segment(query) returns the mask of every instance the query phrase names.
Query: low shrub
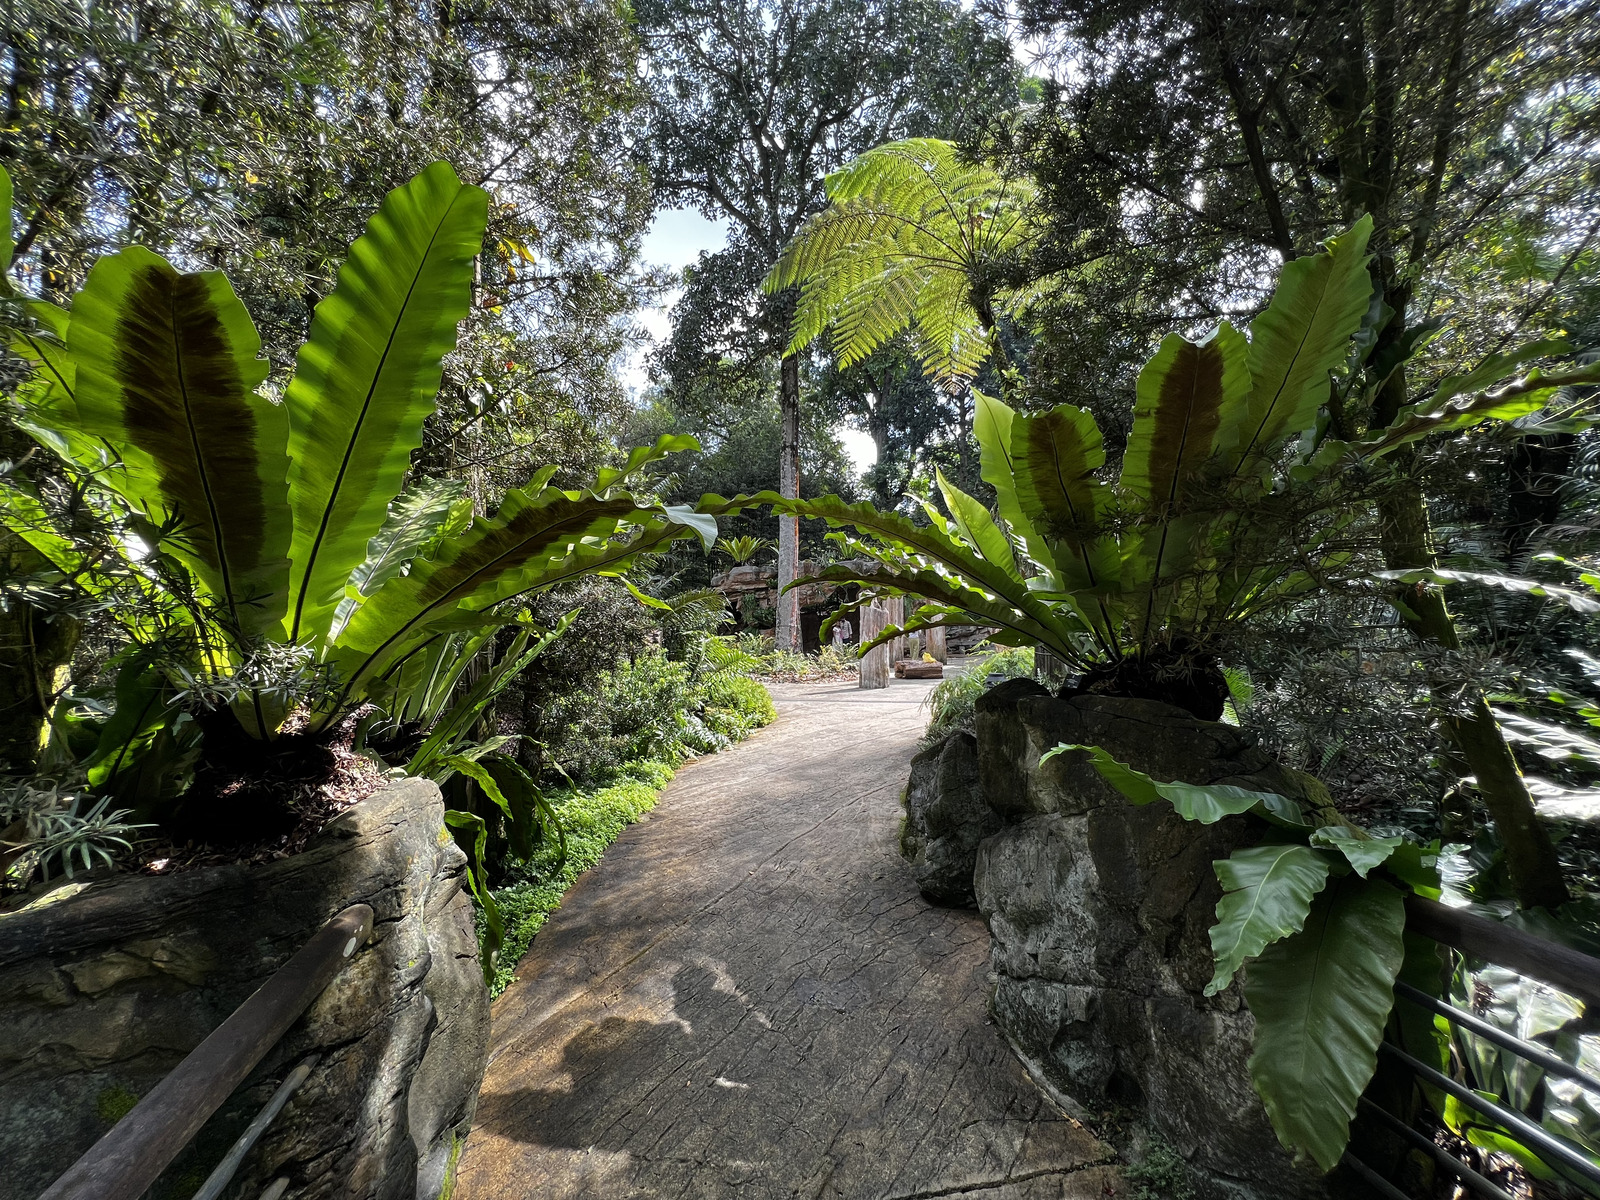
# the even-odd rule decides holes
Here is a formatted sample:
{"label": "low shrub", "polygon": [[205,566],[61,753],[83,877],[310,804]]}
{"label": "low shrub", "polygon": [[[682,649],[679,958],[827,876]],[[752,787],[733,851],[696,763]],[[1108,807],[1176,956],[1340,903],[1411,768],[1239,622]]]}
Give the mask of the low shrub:
{"label": "low shrub", "polygon": [[712,680],[704,690],[702,717],[707,726],[730,741],[741,740],[756,729],[771,723],[776,717],[776,711],[767,689],[756,680],[741,676],[723,676]]}
{"label": "low shrub", "polygon": [[1002,648],[971,656],[961,671],[948,676],[937,685],[923,703],[931,717],[923,740],[931,744],[958,730],[971,730],[975,701],[989,689],[989,676],[999,673],[1006,678],[1032,677],[1034,673],[1034,652],[1031,647]]}
{"label": "low shrub", "polygon": [[680,762],[685,757],[719,751],[775,718],[770,698],[760,683],[729,671],[698,671],[654,649],[597,674],[593,688],[586,692],[570,692],[557,698],[543,721],[548,756],[579,784],[604,784],[622,765],[640,761]]}
{"label": "low shrub", "polygon": [[1144,1156],[1124,1169],[1125,1178],[1134,1186],[1134,1200],[1192,1200],[1195,1194],[1187,1165],[1181,1156],[1166,1142],[1153,1137],[1146,1146]]}

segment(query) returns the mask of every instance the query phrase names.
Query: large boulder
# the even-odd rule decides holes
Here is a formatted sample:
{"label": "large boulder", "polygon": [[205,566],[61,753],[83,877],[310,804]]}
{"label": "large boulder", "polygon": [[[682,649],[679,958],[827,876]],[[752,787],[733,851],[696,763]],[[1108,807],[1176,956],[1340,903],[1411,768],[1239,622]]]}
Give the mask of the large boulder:
{"label": "large boulder", "polygon": [[1060,756],[1041,766],[1040,756],[1059,743],[1096,745],[1158,780],[1233,785],[1310,800],[1305,779],[1277,765],[1237,728],[1195,719],[1183,710],[1153,701],[1082,696],[1060,699],[1020,682],[995,688],[978,706],[976,750],[982,797],[1008,824],[977,849],[974,879],[975,898],[991,929],[994,1019],[1038,1080],[1071,1101],[1132,1107],[1189,1162],[1204,1200],[1274,1200],[1327,1196],[1321,1175],[1293,1165],[1272,1130],[1247,1073],[1254,1023],[1236,984],[1213,998],[1202,995],[1214,969],[1208,934],[1220,892],[1211,863],[1260,838],[1243,817],[1206,826],[1182,820],[1167,805],[1133,806],[1108,785],[1082,754]]}
{"label": "large boulder", "polygon": [[302,853],[265,865],[216,867],[165,877],[122,877],[56,890],[0,919],[0,1147],[0,1200],[34,1198],[298,949],[333,914],[354,903],[368,903],[376,913],[373,937],[159,1182],[151,1195],[189,1195],[290,1069],[313,1051],[322,1055],[307,1081],[245,1163],[233,1194],[256,1195],[279,1174],[291,1179],[289,1197],[388,1200],[437,1197],[472,1116],[487,1054],[489,1017],[469,899],[463,891],[464,858],[444,830],[442,798],[433,784],[410,779],[391,785],[339,817]]}
{"label": "large boulder", "polygon": [[972,734],[958,732],[914,757],[906,797],[906,821],[901,842],[902,853],[912,864],[917,883],[924,896],[935,903],[952,907],[976,907],[973,882],[979,843],[1001,830],[1003,822],[984,800],[979,783],[977,744]]}

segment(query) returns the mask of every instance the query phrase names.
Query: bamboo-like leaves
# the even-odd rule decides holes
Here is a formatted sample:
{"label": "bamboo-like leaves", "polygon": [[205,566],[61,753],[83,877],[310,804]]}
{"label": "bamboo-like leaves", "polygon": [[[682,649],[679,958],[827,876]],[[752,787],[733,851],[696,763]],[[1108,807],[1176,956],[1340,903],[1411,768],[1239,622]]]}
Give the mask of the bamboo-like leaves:
{"label": "bamboo-like leaves", "polygon": [[122,458],[125,470],[107,478],[132,506],[158,523],[175,516],[182,525],[168,547],[217,597],[234,628],[246,632],[271,628],[281,619],[285,608],[289,525],[286,502],[285,413],[253,392],[268,372],[251,319],[221,272],[182,274],[157,255],[136,246],[98,261],[75,302],[67,344],[76,369],[73,391],[78,429],[108,442]]}
{"label": "bamboo-like leaves", "polygon": [[1405,916],[1401,893],[1387,883],[1350,874],[1331,883],[1317,897],[1299,933],[1271,943],[1246,971],[1245,994],[1257,1026],[1249,1071],[1282,1143],[1290,1151],[1309,1154],[1325,1172],[1331,1170],[1342,1156],[1357,1100],[1374,1074],[1378,1046],[1393,1002],[1393,985],[1404,958],[1403,936]]}
{"label": "bamboo-like leaves", "polygon": [[290,418],[289,449],[293,464],[288,484],[294,521],[291,601],[287,624],[290,640],[319,639],[326,631],[351,573],[366,557],[368,541],[378,533],[420,441],[424,418],[434,410],[444,357],[455,345],[457,323],[467,314],[472,284],[472,261],[480,247],[487,219],[487,195],[479,188],[462,185],[449,165],[440,161],[388,196],[341,268],[335,290],[318,305],[285,399]]}

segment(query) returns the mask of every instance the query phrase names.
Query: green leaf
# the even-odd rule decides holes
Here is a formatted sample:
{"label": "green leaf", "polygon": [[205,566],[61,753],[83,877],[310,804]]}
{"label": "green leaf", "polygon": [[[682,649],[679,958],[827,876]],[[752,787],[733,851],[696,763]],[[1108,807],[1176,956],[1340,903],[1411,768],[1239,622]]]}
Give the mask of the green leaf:
{"label": "green leaf", "polygon": [[[0,524],[29,544],[63,573],[74,574],[83,565],[83,554],[72,539],[58,532],[30,482],[13,476],[0,485]],[[87,585],[92,581],[80,578],[79,583]]]}
{"label": "green leaf", "polygon": [[1372,217],[1364,216],[1344,234],[1329,241],[1325,253],[1302,257],[1284,265],[1270,305],[1251,323],[1249,362],[1252,396],[1241,418],[1218,437],[1237,472],[1275,457],[1284,441],[1309,429],[1328,394],[1330,372],[1345,362],[1350,338],[1358,331],[1369,306],[1372,287],[1366,268],[1366,248],[1372,229]]}
{"label": "green leaf", "polygon": [[1334,881],[1318,895],[1300,932],[1269,945],[1247,970],[1244,992],[1256,1026],[1250,1072],[1282,1145],[1298,1155],[1309,1154],[1324,1171],[1331,1171],[1343,1155],[1357,1101],[1375,1071],[1377,1051],[1393,1001],[1393,984],[1403,962],[1404,907],[1401,893],[1384,882],[1351,874]]}
{"label": "green leaf", "polygon": [[[350,573],[347,590],[358,597],[371,596],[433,542],[452,520],[464,515],[470,520],[470,502],[462,510],[463,486],[458,480],[422,480],[390,503],[384,526],[368,543],[366,559]],[[467,525],[463,521],[455,532],[459,533]]]}
{"label": "green leaf", "polygon": [[[1023,578],[972,553],[964,544],[931,526],[918,526],[898,514],[879,512],[868,503],[850,504],[833,495],[805,501],[785,498],[771,491],[740,499],[739,504],[764,503],[781,512],[825,519],[833,526],[851,525],[893,547],[897,553],[922,559],[911,572],[920,579],[928,576],[930,591],[913,593],[944,600],[957,590],[972,601],[949,599],[950,603],[984,615],[988,621],[1009,628],[1026,627],[1069,662],[1081,661],[1074,635],[1079,631],[1059,610],[1033,596]],[[714,497],[702,499],[702,509]]]}
{"label": "green leaf", "polygon": [[389,195],[350,250],[333,292],[319,303],[285,396],[289,420],[292,587],[287,625],[290,641],[325,637],[350,575],[365,559],[369,540],[378,534],[420,443],[424,419],[435,409],[444,355],[455,347],[457,323],[468,314],[474,257],[480,248],[487,217],[487,193],[461,183],[448,163],[438,162]]}
{"label": "green leaf", "polygon": [[[1004,177],[985,164],[966,162],[955,143],[928,138],[911,138],[875,147],[827,178],[828,208],[808,219],[762,284],[768,293],[799,286],[787,353],[795,353],[830,328],[832,347],[842,368],[860,361],[891,340],[903,336],[929,373],[947,380],[974,377],[994,342],[974,306],[972,281],[995,262],[1016,255],[1037,232],[1029,202],[1035,189],[1029,179]],[[993,296],[1003,309],[1010,297]]]}
{"label": "green leaf", "polygon": [[481,968],[486,985],[493,985],[498,952],[504,941],[504,923],[502,914],[487,884],[484,867],[488,829],[480,816],[459,810],[446,810],[445,820],[468,859],[467,879],[471,890],[484,914],[486,930]]}
{"label": "green leaf", "polygon": [[1446,377],[1425,400],[1402,411],[1407,412],[1437,411],[1457,397],[1474,395],[1488,391],[1517,373],[1525,364],[1544,358],[1566,358],[1574,354],[1578,348],[1564,338],[1537,339],[1502,353],[1489,354],[1468,373]]}
{"label": "green leaf", "polygon": [[987,510],[981,503],[949,482],[941,468],[936,468],[936,482],[957,529],[964,540],[986,560],[1013,574],[1018,574],[1016,563],[1008,541]]}
{"label": "green leaf", "polygon": [[1183,783],[1161,783],[1117,760],[1100,747],[1076,744],[1060,744],[1045,753],[1040,760],[1041,765],[1060,754],[1075,752],[1087,753],[1098,773],[1130,802],[1140,806],[1166,799],[1183,818],[1205,824],[1215,823],[1226,816],[1248,812],[1260,806],[1279,808],[1289,801],[1277,794],[1253,791],[1229,785],[1195,785]]}
{"label": "green leaf", "polygon": [[1224,321],[1204,342],[1194,343],[1175,333],[1167,335],[1139,375],[1134,420],[1120,476],[1120,491],[1150,512],[1164,517],[1185,510],[1186,493],[1203,474],[1216,451],[1225,418],[1237,424],[1243,420],[1251,397],[1250,346],[1243,334]]}
{"label": "green leaf", "polygon": [[253,393],[268,371],[253,324],[222,272],[182,274],[157,255],[135,245],[97,262],[74,303],[67,347],[76,365],[75,398],[77,426],[114,446],[128,468],[105,478],[132,506],[158,524],[176,515],[182,530],[166,547],[219,599],[233,628],[247,633],[276,627],[285,612],[289,529],[286,501],[285,410]]}
{"label": "green leaf", "polygon": [[1374,868],[1387,862],[1406,841],[1401,837],[1374,838],[1350,827],[1341,825],[1328,825],[1314,830],[1310,837],[1311,844],[1337,850],[1342,853],[1354,871],[1363,878]]}
{"label": "green leaf", "polygon": [[1063,404],[1037,417],[1014,417],[1010,423],[1015,472],[1015,499],[1036,537],[1027,542],[1031,555],[1054,570],[1062,589],[1109,590],[1116,580],[1118,563],[1116,544],[1102,528],[1111,493],[1109,488],[1095,477],[1106,461],[1100,432],[1089,412]]}
{"label": "green leaf", "polygon": [[621,467],[606,467],[599,469],[594,491],[602,492],[625,481],[644,466],[659,459],[672,452],[700,450],[700,444],[697,438],[684,434],[664,434],[651,446],[640,446],[632,449]]}
{"label": "green leaf", "polygon": [[1037,536],[1020,503],[1017,487],[1017,469],[1013,454],[1013,429],[1016,413],[1001,401],[973,388],[974,408],[974,433],[980,447],[980,471],[982,479],[996,491],[998,515],[1029,548],[1029,554],[1042,563],[1046,561],[1033,549]]}
{"label": "green leaf", "polygon": [[1313,899],[1328,881],[1330,861],[1327,856],[1300,844],[1258,846],[1237,851],[1229,858],[1212,864],[1225,893],[1216,908],[1217,922],[1209,932],[1216,964],[1215,975],[1205,989],[1205,995],[1215,995],[1229,984],[1244,961],[1260,954],[1265,947],[1302,929]]}
{"label": "green leaf", "polygon": [[506,798],[511,815],[507,824],[507,835],[511,853],[525,861],[532,857],[539,841],[552,830],[558,841],[558,864],[564,862],[567,852],[565,831],[556,813],[546,800],[532,775],[513,759],[504,754],[490,753],[477,761],[495,779]]}
{"label": "green leaf", "polygon": [[708,552],[715,544],[718,534],[718,524],[715,515],[699,512],[691,505],[668,505],[662,507],[661,512],[670,521],[691,531],[699,537],[703,549]]}
{"label": "green leaf", "polygon": [[1600,384],[1600,363],[1574,367],[1548,374],[1536,369],[1498,388],[1488,388],[1530,358],[1570,351],[1567,342],[1536,342],[1508,355],[1488,357],[1483,365],[1466,375],[1448,379],[1428,399],[1403,408],[1387,427],[1371,431],[1353,442],[1329,441],[1295,475],[1309,478],[1345,458],[1376,458],[1431,435],[1459,431],[1487,421],[1514,421],[1542,409],[1562,388]]}
{"label": "green leaf", "polygon": [[1404,584],[1466,582],[1553,600],[1565,605],[1577,612],[1587,614],[1600,612],[1600,601],[1591,593],[1580,592],[1558,584],[1509,576],[1497,573],[1435,568],[1419,568],[1407,570],[1381,571],[1373,573],[1379,578]]}
{"label": "green leaf", "polygon": [[[588,574],[618,570],[642,553],[687,535],[687,528],[663,519],[657,509],[642,508],[626,493],[603,497],[546,487],[534,494],[511,490],[494,518],[476,523],[465,535],[443,545],[432,558],[416,562],[409,573],[392,579],[358,609],[339,636],[339,648],[351,685],[386,666],[417,638],[459,616],[468,620],[500,601]],[[625,521],[637,526],[639,532],[628,542],[610,542]]]}
{"label": "green leaf", "polygon": [[12,219],[13,187],[11,176],[4,168],[0,168],[0,276],[8,273],[12,265],[14,256],[14,244]]}

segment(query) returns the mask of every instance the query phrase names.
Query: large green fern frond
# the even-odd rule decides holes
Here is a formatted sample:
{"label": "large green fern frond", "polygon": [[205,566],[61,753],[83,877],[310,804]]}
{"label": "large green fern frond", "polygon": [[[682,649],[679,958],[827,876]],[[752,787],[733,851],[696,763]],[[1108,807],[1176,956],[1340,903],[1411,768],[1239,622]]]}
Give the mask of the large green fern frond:
{"label": "large green fern frond", "polygon": [[[927,373],[948,381],[974,377],[993,347],[973,302],[972,284],[988,263],[1012,253],[1031,236],[1032,185],[1005,178],[987,166],[962,162],[953,144],[935,139],[906,139],[867,152],[827,179],[830,208],[808,220],[763,283],[768,293],[799,286],[800,295],[790,329],[789,353],[797,351],[831,329],[831,346],[843,367],[859,362],[892,339],[908,332]],[[1009,309],[1004,297],[989,297]]]}

